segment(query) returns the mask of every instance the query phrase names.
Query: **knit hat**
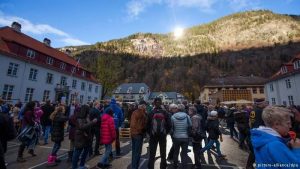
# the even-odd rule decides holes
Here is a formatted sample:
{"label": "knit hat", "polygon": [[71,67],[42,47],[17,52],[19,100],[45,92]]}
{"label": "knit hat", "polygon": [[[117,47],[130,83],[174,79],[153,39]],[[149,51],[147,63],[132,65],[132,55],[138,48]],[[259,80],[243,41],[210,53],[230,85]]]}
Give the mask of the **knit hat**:
{"label": "knit hat", "polygon": [[143,100],[142,99],[139,103],[139,105],[147,105],[147,102]]}
{"label": "knit hat", "polygon": [[210,114],[210,116],[217,116],[218,112],[217,114],[217,111],[211,111]]}

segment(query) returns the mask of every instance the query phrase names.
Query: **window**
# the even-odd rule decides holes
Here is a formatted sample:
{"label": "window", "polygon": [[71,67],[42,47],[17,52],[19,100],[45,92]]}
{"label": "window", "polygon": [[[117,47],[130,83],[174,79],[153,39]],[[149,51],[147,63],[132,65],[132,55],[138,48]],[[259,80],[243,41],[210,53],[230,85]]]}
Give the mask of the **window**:
{"label": "window", "polygon": [[13,91],[14,87],[13,85],[4,85],[3,91],[2,94],[2,99],[7,100],[11,100],[12,98]]}
{"label": "window", "polygon": [[83,69],[81,76],[82,75],[84,78],[86,74],[86,73]]}
{"label": "window", "polygon": [[270,90],[271,92],[274,91],[273,84],[270,84]]}
{"label": "window", "polygon": [[275,98],[271,98],[272,104],[272,105],[276,105],[276,101]]}
{"label": "window", "polygon": [[7,75],[12,76],[17,76],[18,66],[20,65],[13,63],[9,63],[8,72],[7,70]]}
{"label": "window", "polygon": [[292,106],[290,105],[294,105],[294,101],[293,96],[288,96],[289,105]]}
{"label": "window", "polygon": [[27,52],[26,56],[32,59],[35,58],[36,53],[34,53],[36,52],[30,49],[28,49]]}
{"label": "window", "polygon": [[127,91],[127,93],[131,93],[132,91],[132,87],[129,87]]}
{"label": "window", "polygon": [[91,96],[88,96],[88,102],[92,101],[91,100]]}
{"label": "window", "polygon": [[64,86],[68,85],[67,84],[67,78],[63,76],[61,76],[61,79],[60,84]]}
{"label": "window", "polygon": [[286,86],[288,89],[291,88],[291,84],[290,79],[286,79],[288,80],[285,80],[286,84]]}
{"label": "window", "polygon": [[84,96],[82,95],[80,95],[80,99],[79,100],[82,105],[83,101]]}
{"label": "window", "polygon": [[93,91],[92,90],[92,84],[89,84],[89,92]]}
{"label": "window", "polygon": [[36,69],[31,68],[30,70],[29,79],[30,80],[36,81],[37,80],[37,76],[38,70]]}
{"label": "window", "polygon": [[75,94],[71,94],[71,103],[75,102],[76,100],[76,95]]}
{"label": "window", "polygon": [[49,57],[48,56],[46,62],[48,63],[46,64],[53,65],[54,60],[52,59],[54,58]]}
{"label": "window", "polygon": [[65,70],[66,66],[66,64],[62,62],[61,61],[60,68],[60,69]]}
{"label": "window", "polygon": [[52,84],[53,82],[53,74],[49,73],[47,73],[47,77],[46,82],[48,84]]}
{"label": "window", "polygon": [[72,88],[75,89],[76,89],[77,84],[77,80],[73,80],[72,83]]}
{"label": "window", "polygon": [[139,93],[144,93],[145,91],[144,87],[141,87]]}
{"label": "window", "polygon": [[264,92],[264,88],[260,88],[259,91],[262,95]]}
{"label": "window", "polygon": [[282,74],[287,73],[287,68],[288,67],[284,66],[281,68],[281,72]]}
{"label": "window", "polygon": [[27,102],[32,101],[34,89],[32,88],[27,88],[26,91],[26,93],[24,101]]}
{"label": "window", "polygon": [[252,90],[255,95],[257,92],[257,88],[253,88]]}
{"label": "window", "polygon": [[47,102],[45,101],[49,100],[50,92],[49,90],[44,90],[43,98],[43,102]]}
{"label": "window", "polygon": [[72,74],[75,73],[76,73],[76,67],[72,67],[72,71],[71,69]]}
{"label": "window", "polygon": [[96,86],[95,89],[95,93],[98,93],[98,86]]}
{"label": "window", "polygon": [[84,91],[85,89],[85,82],[82,82],[81,85],[81,90]]}
{"label": "window", "polygon": [[300,60],[298,60],[294,62],[294,69],[300,69]]}

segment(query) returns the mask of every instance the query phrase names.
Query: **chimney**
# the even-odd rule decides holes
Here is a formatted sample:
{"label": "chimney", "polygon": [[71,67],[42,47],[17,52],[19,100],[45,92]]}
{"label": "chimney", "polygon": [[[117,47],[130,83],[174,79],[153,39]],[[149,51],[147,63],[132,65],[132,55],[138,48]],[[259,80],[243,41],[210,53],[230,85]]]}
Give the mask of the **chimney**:
{"label": "chimney", "polygon": [[21,24],[17,22],[13,22],[11,26],[15,31],[20,32],[21,32]]}
{"label": "chimney", "polygon": [[51,40],[47,38],[43,38],[45,39],[43,41],[45,45],[50,47],[51,45]]}

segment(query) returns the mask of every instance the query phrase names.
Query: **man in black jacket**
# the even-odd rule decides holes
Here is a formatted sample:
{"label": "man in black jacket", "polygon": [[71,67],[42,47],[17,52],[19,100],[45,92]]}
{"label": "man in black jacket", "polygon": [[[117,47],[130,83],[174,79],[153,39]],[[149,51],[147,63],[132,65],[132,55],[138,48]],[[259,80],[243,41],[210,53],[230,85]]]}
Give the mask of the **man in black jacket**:
{"label": "man in black jacket", "polygon": [[45,105],[43,106],[42,107],[42,111],[44,112],[42,116],[41,117],[41,124],[43,128],[44,134],[44,145],[48,144],[48,137],[50,133],[51,129],[52,121],[51,123],[50,116],[53,111],[54,111],[54,107],[51,105],[50,100],[47,100]]}
{"label": "man in black jacket", "polygon": [[97,101],[96,100],[93,104],[93,108],[90,109],[89,114],[89,118],[92,122],[93,119],[97,119],[99,121],[95,124],[94,124],[91,130],[91,144],[90,155],[92,154],[93,148],[93,140],[94,136],[96,138],[95,143],[94,152],[94,156],[100,155],[99,149],[100,133],[101,117],[99,107],[100,109],[100,103]]}

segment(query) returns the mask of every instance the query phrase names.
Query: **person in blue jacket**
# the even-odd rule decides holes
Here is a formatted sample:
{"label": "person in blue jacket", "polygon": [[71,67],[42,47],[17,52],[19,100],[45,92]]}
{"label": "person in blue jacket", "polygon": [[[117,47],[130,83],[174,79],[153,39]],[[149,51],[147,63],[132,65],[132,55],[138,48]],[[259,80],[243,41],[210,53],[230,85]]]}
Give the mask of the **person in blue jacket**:
{"label": "person in blue jacket", "polygon": [[291,139],[288,135],[289,130],[291,127],[290,110],[282,107],[269,106],[263,110],[262,116],[265,126],[259,126],[259,128],[251,130],[251,139],[255,155],[256,165],[256,169],[265,169],[269,168],[278,169],[285,168],[283,169],[292,168],[300,168],[300,139]]}
{"label": "person in blue jacket", "polygon": [[119,135],[119,129],[122,125],[124,121],[124,114],[122,110],[118,104],[117,104],[115,99],[111,99],[111,101],[109,107],[108,107],[104,110],[105,114],[110,108],[112,109],[114,114],[113,115],[114,121],[116,132],[116,137],[117,135],[115,143],[116,149],[116,154],[117,156],[121,154],[120,144]]}

